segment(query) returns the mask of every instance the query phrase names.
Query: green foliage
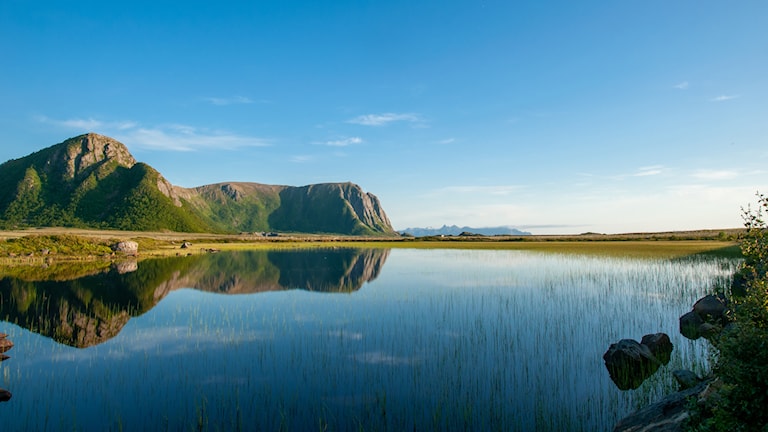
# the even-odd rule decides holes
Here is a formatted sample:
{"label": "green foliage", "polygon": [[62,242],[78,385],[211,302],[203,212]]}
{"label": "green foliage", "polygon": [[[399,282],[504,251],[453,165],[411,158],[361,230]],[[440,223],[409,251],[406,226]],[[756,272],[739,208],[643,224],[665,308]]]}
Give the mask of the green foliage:
{"label": "green foliage", "polygon": [[764,218],[764,210],[768,208],[768,197],[758,193],[758,210],[748,208],[742,211],[747,231],[742,240],[742,250],[745,260],[736,278],[739,295],[732,296],[731,311],[735,322],[721,336],[715,345],[719,352],[715,373],[723,384],[717,402],[710,412],[703,412],[694,429],[710,431],[768,431],[768,354],[768,226]]}
{"label": "green foliage", "polygon": [[23,255],[40,253],[43,250],[48,250],[50,254],[69,255],[99,255],[108,254],[112,252],[109,245],[92,239],[71,235],[32,235],[14,239],[10,239],[4,242],[0,242],[0,253],[5,255],[10,254]]}

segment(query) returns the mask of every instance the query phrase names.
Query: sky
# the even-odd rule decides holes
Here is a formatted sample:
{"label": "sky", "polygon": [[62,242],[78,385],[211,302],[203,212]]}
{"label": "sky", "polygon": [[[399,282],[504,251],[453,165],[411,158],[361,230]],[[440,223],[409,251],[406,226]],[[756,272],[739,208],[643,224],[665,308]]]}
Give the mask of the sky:
{"label": "sky", "polygon": [[537,234],[616,233],[742,227],[741,209],[757,202],[756,192],[768,193],[768,7],[765,0],[593,0],[577,1],[453,0],[115,1],[1,0],[0,11],[0,162],[21,157],[88,131],[110,136],[125,144],[136,159],[157,168],[172,184],[187,187],[230,181],[291,185],[352,181],[379,198],[395,229],[452,225],[477,227],[510,226]]}

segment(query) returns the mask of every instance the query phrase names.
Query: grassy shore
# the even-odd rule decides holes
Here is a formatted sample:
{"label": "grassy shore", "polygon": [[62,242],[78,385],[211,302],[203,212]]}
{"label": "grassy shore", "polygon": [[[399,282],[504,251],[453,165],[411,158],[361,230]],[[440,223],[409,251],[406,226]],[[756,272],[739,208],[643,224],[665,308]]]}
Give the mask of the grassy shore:
{"label": "grassy shore", "polygon": [[[0,266],[49,260],[77,260],[111,258],[109,246],[119,241],[130,240],[139,242],[140,258],[233,250],[329,247],[423,248],[454,249],[498,249],[587,254],[613,256],[674,258],[702,253],[729,256],[740,255],[737,241],[742,229],[654,233],[636,233],[608,235],[590,233],[578,235],[535,236],[454,236],[418,238],[408,237],[363,237],[334,235],[282,234],[271,236],[251,233],[232,235],[193,233],[94,230],[65,228],[41,228],[0,232]],[[181,249],[183,242],[191,243],[189,248]]]}

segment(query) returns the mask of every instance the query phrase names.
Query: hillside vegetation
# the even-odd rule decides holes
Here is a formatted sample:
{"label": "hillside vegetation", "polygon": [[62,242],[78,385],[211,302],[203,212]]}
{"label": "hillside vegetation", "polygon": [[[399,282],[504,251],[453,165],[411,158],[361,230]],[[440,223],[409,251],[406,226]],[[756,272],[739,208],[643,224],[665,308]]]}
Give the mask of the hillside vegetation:
{"label": "hillside vegetation", "polygon": [[353,183],[330,183],[298,187],[265,185],[253,183],[221,183],[188,189],[173,186],[157,171],[150,166],[136,161],[124,145],[110,138],[94,134],[87,134],[70,139],[22,158],[8,161],[0,165],[0,229],[53,226],[120,230],[233,233],[274,231],[358,235],[396,235],[377,198]]}

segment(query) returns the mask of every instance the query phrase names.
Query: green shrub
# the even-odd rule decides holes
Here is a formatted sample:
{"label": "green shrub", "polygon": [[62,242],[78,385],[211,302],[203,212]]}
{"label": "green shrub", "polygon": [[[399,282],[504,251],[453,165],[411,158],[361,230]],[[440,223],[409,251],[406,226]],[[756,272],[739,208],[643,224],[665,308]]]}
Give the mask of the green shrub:
{"label": "green shrub", "polygon": [[735,279],[738,286],[734,286],[730,310],[734,320],[731,328],[726,330],[715,343],[719,353],[714,372],[723,385],[714,406],[707,412],[698,412],[699,416],[691,426],[693,430],[716,431],[768,431],[768,227],[764,218],[764,210],[768,210],[768,197],[758,194],[758,207],[755,211],[749,207],[742,212],[747,230],[742,240],[741,246],[745,260]]}

